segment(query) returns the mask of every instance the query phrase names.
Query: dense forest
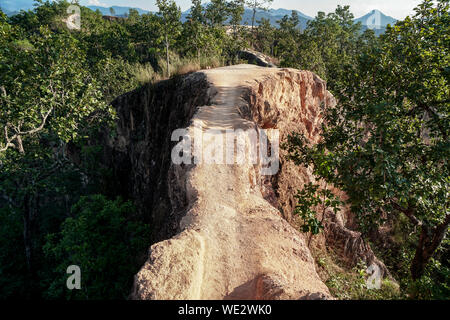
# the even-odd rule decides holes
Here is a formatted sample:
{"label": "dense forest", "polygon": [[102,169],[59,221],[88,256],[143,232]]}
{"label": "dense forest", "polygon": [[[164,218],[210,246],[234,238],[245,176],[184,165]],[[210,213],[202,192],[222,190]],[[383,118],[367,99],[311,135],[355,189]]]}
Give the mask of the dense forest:
{"label": "dense forest", "polygon": [[[312,166],[316,177],[345,191],[362,231],[368,238],[381,225],[389,221],[395,232],[395,241],[388,247],[373,243],[374,248],[401,287],[395,298],[432,299],[450,299],[450,276],[448,228],[450,222],[449,196],[450,34],[450,0],[424,0],[416,9],[415,15],[398,22],[379,37],[371,30],[362,31],[361,23],[355,24],[349,6],[339,6],[330,14],[321,12],[302,30],[296,11],[280,20],[277,28],[264,18],[251,26],[240,26],[244,6],[256,9],[269,6],[272,1],[213,0],[205,6],[198,0],[193,0],[190,15],[185,23],[180,21],[181,12],[174,0],[157,0],[159,13],[140,14],[132,8],[126,18],[108,18],[81,5],[81,30],[68,30],[66,22],[69,2],[36,0],[35,9],[10,16],[0,13],[0,298],[51,299],[126,299],[151,239],[149,218],[138,214],[131,199],[125,199],[111,180],[111,173],[98,164],[102,146],[96,138],[103,131],[114,132],[116,115],[111,103],[115,98],[144,84],[153,83],[202,69],[242,63],[238,51],[249,48],[274,57],[280,66],[313,71],[327,82],[328,88],[339,102],[337,107],[327,111],[322,143],[312,146],[300,135],[293,133],[286,145],[292,160],[301,165]],[[73,263],[83,267],[83,289],[74,291],[65,290],[66,268]],[[319,191],[311,185],[299,199],[312,206],[313,201],[305,202],[307,191],[314,195]],[[308,214],[310,223],[319,224],[307,207],[301,214]]]}

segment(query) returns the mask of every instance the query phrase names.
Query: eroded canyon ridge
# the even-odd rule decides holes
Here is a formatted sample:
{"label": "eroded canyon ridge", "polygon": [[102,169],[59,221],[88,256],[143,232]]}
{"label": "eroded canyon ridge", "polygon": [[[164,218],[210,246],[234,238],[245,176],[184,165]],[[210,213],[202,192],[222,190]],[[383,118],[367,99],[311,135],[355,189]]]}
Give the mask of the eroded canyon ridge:
{"label": "eroded canyon ridge", "polygon": [[[139,210],[151,224],[153,233],[153,244],[149,250],[147,261],[136,276],[130,298],[135,299],[333,299],[318,275],[304,236],[292,226],[292,211],[296,204],[294,194],[313,179],[310,169],[299,167],[286,160],[284,151],[280,149],[280,170],[275,176],[261,176],[259,165],[221,165],[217,164],[175,165],[171,160],[171,151],[175,144],[171,139],[172,131],[181,128],[193,129],[195,123],[202,123],[202,128],[221,130],[254,128],[277,129],[282,143],[291,132],[303,132],[313,144],[318,139],[322,121],[321,108],[331,108],[337,103],[326,87],[326,83],[313,73],[291,69],[265,68],[252,65],[239,65],[201,71],[144,87],[120,97],[113,103],[118,111],[119,119],[118,134],[108,140],[108,159],[118,182],[138,204]],[[324,218],[325,229],[319,240],[322,246],[331,248],[351,264],[362,259],[368,265],[376,263],[384,275],[388,272],[354,228],[352,217],[348,210],[343,210],[336,215],[328,211]]]}

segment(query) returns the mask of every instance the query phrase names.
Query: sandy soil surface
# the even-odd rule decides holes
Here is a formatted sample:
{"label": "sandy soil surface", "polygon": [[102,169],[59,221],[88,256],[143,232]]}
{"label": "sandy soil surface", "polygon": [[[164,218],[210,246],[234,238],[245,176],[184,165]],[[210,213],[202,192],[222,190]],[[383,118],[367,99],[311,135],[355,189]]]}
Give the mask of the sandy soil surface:
{"label": "sandy soil surface", "polygon": [[[149,259],[136,277],[132,296],[136,299],[298,299],[312,294],[328,296],[328,290],[317,275],[311,255],[301,234],[291,227],[281,216],[278,210],[263,199],[259,185],[259,167],[249,163],[239,165],[213,164],[202,163],[188,169],[186,187],[191,206],[181,223],[183,232],[174,238],[151,246]],[[255,85],[255,79],[275,76],[283,70],[257,67],[250,65],[239,65],[202,71],[206,74],[211,85],[212,104],[199,109],[189,130],[220,130],[224,135],[225,130],[256,128],[254,123],[245,119],[239,113],[239,106],[248,103],[242,98],[245,88]],[[210,141],[203,141],[203,149],[208,148]]]}

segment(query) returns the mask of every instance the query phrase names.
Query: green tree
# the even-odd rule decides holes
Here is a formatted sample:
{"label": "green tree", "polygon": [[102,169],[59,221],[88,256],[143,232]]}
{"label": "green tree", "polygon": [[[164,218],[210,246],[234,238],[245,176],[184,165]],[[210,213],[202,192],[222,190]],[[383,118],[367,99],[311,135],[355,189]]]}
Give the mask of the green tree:
{"label": "green tree", "polygon": [[205,25],[205,17],[203,11],[203,7],[200,0],[192,0],[192,5],[190,13],[187,18],[187,21],[184,23],[183,28],[182,37],[183,41],[186,45],[185,52],[196,56],[199,61],[200,59],[202,50],[206,44],[206,38],[207,28]]}
{"label": "green tree", "polygon": [[164,40],[163,41],[165,47],[166,57],[166,63],[168,76],[170,77],[171,73],[170,66],[170,57],[169,52],[170,48],[174,43],[181,31],[181,21],[180,23],[181,11],[177,6],[174,0],[157,0],[157,5],[159,9],[158,13],[161,20],[160,31]]}
{"label": "green tree", "polygon": [[335,93],[339,102],[337,107],[324,110],[326,124],[323,129],[323,142],[310,146],[302,135],[293,134],[289,140],[289,151],[292,159],[297,163],[313,167],[316,176],[345,191],[361,228],[366,231],[377,227],[388,215],[395,219],[397,213],[403,215],[415,228],[415,253],[411,263],[410,271],[413,280],[421,278],[429,261],[440,247],[447,233],[450,221],[448,192],[449,188],[449,131],[450,97],[449,74],[450,57],[449,50],[449,0],[436,1],[425,0],[416,10],[416,15],[403,21],[388,29],[382,40],[381,49],[376,47],[361,55],[356,66],[347,66],[345,79],[336,87]]}
{"label": "green tree", "polygon": [[259,25],[257,31],[255,46],[258,51],[274,56],[274,50],[277,28],[273,27],[269,19],[263,18],[259,21],[258,20]]}
{"label": "green tree", "polygon": [[71,2],[64,0],[55,1],[41,0],[35,0],[35,9],[26,11],[22,10],[17,14],[10,17],[12,24],[18,25],[26,31],[29,32],[38,32],[41,26],[46,26],[53,31],[67,29],[66,23],[64,21],[67,17],[66,11]]}
{"label": "green tree", "polygon": [[0,21],[4,23],[5,21],[6,23],[7,18],[6,14],[1,10],[1,7],[0,10]]}
{"label": "green tree", "polygon": [[[323,223],[327,209],[331,209],[336,215],[340,210],[340,206],[344,203],[328,189],[319,188],[321,186],[310,183],[301,190],[300,189],[295,197],[298,202],[294,211],[295,215],[299,216],[302,221],[301,231],[305,233],[311,233],[308,245],[310,244],[313,235],[317,235],[324,228]],[[317,220],[317,211],[321,211],[322,219],[321,221]]]}
{"label": "green tree", "polygon": [[273,0],[246,0],[245,4],[251,9],[252,9],[252,23],[251,25],[253,33],[254,33],[254,28],[255,24],[256,14],[258,10],[268,10],[269,6],[272,4]]}
{"label": "green tree", "polygon": [[[350,10],[349,6],[341,6],[339,5],[335,11],[327,15],[323,12],[319,12],[315,19],[309,22],[302,36],[302,40],[299,42],[300,48],[299,56],[303,57],[312,58],[317,63],[309,64],[307,59],[302,59],[302,65],[298,67],[304,68],[311,65],[318,65],[318,68],[313,70],[318,71],[323,78],[328,81],[329,88],[333,90],[345,75],[345,68],[356,63],[356,59],[363,48],[357,46],[361,25],[353,22],[353,16]],[[311,49],[316,51],[313,56]],[[319,53],[320,57],[313,58]],[[323,63],[322,67],[317,64]]]}
{"label": "green tree", "polygon": [[[48,298],[85,299],[126,299],[133,282],[133,276],[139,269],[142,263],[138,258],[147,247],[149,241],[149,226],[133,221],[135,209],[132,204],[119,199],[112,201],[100,195],[94,195],[89,197],[84,197],[72,208],[71,217],[67,218],[62,225],[61,232],[49,235],[44,250],[48,258],[53,260],[56,265],[54,280],[47,291]],[[67,276],[66,270],[69,265],[76,265],[80,267],[82,284],[81,290],[67,290],[65,285]]]}
{"label": "green tree", "polygon": [[206,20],[204,13],[204,9],[201,2],[203,2],[200,0],[192,0],[192,4],[190,14],[189,13],[188,19],[199,23],[204,24],[206,23],[205,18]]}
{"label": "green tree", "polygon": [[280,27],[277,31],[278,42],[275,49],[277,54],[281,61],[281,66],[286,67],[296,67],[299,56],[298,49],[298,45],[301,33],[298,27],[299,23],[300,23],[297,11],[292,11],[292,16],[285,16],[279,21]]}
{"label": "green tree", "polygon": [[141,18],[141,16],[138,11],[138,10],[131,8],[129,10],[126,22],[131,23],[129,24],[134,24],[138,22]]}
{"label": "green tree", "polygon": [[77,41],[69,36],[52,34],[49,30],[43,27],[38,35],[34,35],[30,40],[17,38],[12,35],[14,29],[8,26],[3,26],[0,30],[9,41],[0,48],[0,56],[5,63],[0,66],[0,125],[1,129],[0,138],[0,153],[12,148],[21,153],[25,153],[23,140],[32,137],[38,136],[48,128],[62,140],[66,142],[77,137],[84,125],[78,121],[101,110],[108,111],[107,106],[101,100],[101,96],[96,83],[87,71],[83,71],[83,53],[77,46]]}
{"label": "green tree", "polygon": [[255,24],[256,14],[258,10],[268,10],[269,7],[273,0],[246,0],[246,3],[245,3],[251,10],[252,8],[252,22],[251,26],[253,31]]}
{"label": "green tree", "polygon": [[214,27],[218,27],[223,26],[229,15],[229,8],[226,1],[224,0],[211,0],[211,2],[206,6],[205,15],[206,18],[209,23],[210,26]]}
{"label": "green tree", "polygon": [[[161,24],[160,17],[151,13],[139,15],[136,10],[136,15],[133,14],[125,21],[124,26],[126,28],[129,39],[129,46],[133,48],[136,55],[136,59],[132,59],[129,55],[121,55],[120,58],[129,63],[137,62],[144,63],[150,62],[155,69],[157,66],[157,61],[159,57],[159,49],[164,41],[160,32]],[[135,18],[131,20],[131,16],[135,16]]]}
{"label": "green tree", "polygon": [[231,18],[230,21],[230,25],[232,26],[233,30],[233,36],[236,40],[238,38],[238,34],[243,15],[245,11],[245,0],[232,0],[234,1],[229,1],[227,4],[229,13]]}
{"label": "green tree", "polygon": [[[100,125],[104,120],[111,119],[112,111],[102,100],[102,95],[95,80],[87,70],[84,53],[78,46],[79,42],[66,33],[53,33],[44,26],[27,37],[22,29],[2,21],[0,25],[0,61],[5,62],[0,65],[0,197],[4,203],[0,205],[8,210],[9,214],[16,216],[9,221],[22,221],[22,231],[23,255],[28,278],[27,285],[33,293],[39,290],[38,271],[42,264],[41,247],[41,239],[47,228],[41,224],[51,215],[50,211],[42,211],[43,205],[51,198],[54,204],[70,200],[70,195],[75,195],[83,189],[82,171],[68,159],[68,142],[81,141]],[[41,212],[45,212],[46,216],[42,217]]]}

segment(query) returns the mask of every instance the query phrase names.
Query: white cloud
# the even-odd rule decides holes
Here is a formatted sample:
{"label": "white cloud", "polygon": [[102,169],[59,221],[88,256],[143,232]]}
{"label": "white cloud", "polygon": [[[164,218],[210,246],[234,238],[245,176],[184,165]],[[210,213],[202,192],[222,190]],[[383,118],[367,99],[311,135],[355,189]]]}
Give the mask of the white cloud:
{"label": "white cloud", "polygon": [[90,0],[88,1],[89,5],[102,6],[106,6],[106,4],[102,3],[98,0]]}

